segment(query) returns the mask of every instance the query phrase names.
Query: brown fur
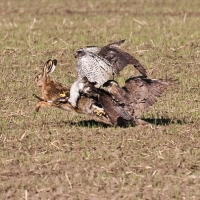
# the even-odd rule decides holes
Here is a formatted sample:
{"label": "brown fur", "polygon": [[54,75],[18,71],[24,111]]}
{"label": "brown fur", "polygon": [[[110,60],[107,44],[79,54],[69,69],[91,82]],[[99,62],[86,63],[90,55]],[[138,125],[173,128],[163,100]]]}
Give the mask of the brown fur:
{"label": "brown fur", "polygon": [[[51,61],[51,60],[46,62],[45,67],[44,65],[43,73],[38,74],[35,78],[35,84],[40,87],[41,87],[41,91],[42,95],[41,100],[36,105],[35,109],[38,113],[40,107],[54,107],[58,108],[75,113],[86,114],[91,116],[97,120],[101,121],[108,124],[111,124],[108,118],[104,116],[98,116],[94,113],[95,109],[94,103],[95,104],[96,103],[94,99],[84,96],[80,96],[80,100],[79,98],[77,105],[77,108],[72,107],[70,103],[67,101],[70,95],[70,87],[66,87],[61,84],[62,83],[55,82],[50,78],[48,73],[46,71],[48,70],[46,70]],[[61,97],[60,94],[65,94],[64,98],[61,99],[64,101],[60,101]]]}

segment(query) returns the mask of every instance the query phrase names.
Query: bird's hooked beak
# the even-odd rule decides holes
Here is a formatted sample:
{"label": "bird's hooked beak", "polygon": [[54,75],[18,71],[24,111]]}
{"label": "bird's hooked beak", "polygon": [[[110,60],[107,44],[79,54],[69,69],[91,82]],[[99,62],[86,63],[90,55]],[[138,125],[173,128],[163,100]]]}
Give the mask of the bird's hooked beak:
{"label": "bird's hooked beak", "polygon": [[78,54],[77,51],[74,55],[75,58],[78,58]]}

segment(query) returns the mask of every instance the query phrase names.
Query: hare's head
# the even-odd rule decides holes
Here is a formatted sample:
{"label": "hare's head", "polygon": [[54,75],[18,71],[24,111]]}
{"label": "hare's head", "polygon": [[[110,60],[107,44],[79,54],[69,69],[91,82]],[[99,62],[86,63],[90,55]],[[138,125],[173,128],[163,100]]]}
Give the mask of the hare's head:
{"label": "hare's head", "polygon": [[57,64],[57,60],[55,59],[51,60],[51,59],[47,61],[44,66],[43,71],[43,72],[38,74],[35,78],[34,80],[36,85],[40,87],[41,85],[42,87],[42,85],[47,78],[49,74],[53,72],[54,71]]}

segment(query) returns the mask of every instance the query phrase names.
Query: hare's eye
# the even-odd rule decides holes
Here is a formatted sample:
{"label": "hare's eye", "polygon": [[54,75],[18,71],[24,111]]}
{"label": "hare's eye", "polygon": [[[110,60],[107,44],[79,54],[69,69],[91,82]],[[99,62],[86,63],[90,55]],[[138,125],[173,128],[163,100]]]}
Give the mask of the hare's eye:
{"label": "hare's eye", "polygon": [[41,75],[37,75],[35,78],[35,80],[37,80],[38,81],[41,77]]}

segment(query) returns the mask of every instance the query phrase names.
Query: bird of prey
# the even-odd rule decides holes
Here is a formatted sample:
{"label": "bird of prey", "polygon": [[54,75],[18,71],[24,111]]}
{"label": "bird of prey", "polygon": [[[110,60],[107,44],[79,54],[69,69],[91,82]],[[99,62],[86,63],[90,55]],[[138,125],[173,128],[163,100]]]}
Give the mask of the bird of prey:
{"label": "bird of prey", "polygon": [[95,83],[95,87],[99,88],[101,86],[107,81],[109,80],[111,76],[118,75],[123,68],[130,64],[134,65],[143,76],[146,77],[146,71],[142,65],[140,64],[138,60],[128,53],[120,49],[119,46],[126,40],[120,40],[120,41],[109,44],[101,48],[99,47],[88,47],[82,48],[77,51],[75,56],[78,60],[77,61],[77,65],[76,69],[78,73],[78,79],[74,83],[71,88],[69,101],[73,107],[76,107],[77,100],[79,97],[79,90],[80,82],[82,78],[87,77],[88,81],[92,83]]}
{"label": "bird of prey", "polygon": [[117,125],[121,126],[126,124],[127,122],[132,123],[133,121],[133,119],[131,115],[126,111],[124,109],[123,105],[116,101],[115,100],[110,93],[105,90],[100,88],[96,88],[92,83],[88,81],[86,77],[82,79],[82,87],[80,91],[79,90],[80,94],[85,95],[89,98],[93,99],[99,104],[97,105],[103,109],[107,117],[112,125]]}
{"label": "bird of prey", "polygon": [[[148,109],[151,106],[158,101],[158,99],[167,88],[172,85],[175,81],[171,79],[149,79],[142,77],[134,77],[126,80],[125,85],[122,87],[119,86],[117,82],[112,80],[107,82],[103,85],[107,87],[107,91],[101,89],[97,89],[93,90],[93,95],[91,90],[89,94],[94,96],[98,94],[98,100],[104,110],[108,116],[110,120],[113,125],[120,125],[127,124],[127,122],[134,124],[146,124],[140,117],[144,111]],[[87,93],[86,89],[84,92]]]}
{"label": "bird of prey", "polygon": [[113,98],[116,101],[123,105],[123,109],[132,116],[133,120],[136,122],[139,120],[143,112],[149,108],[151,106],[158,101],[158,98],[162,96],[163,92],[168,89],[168,87],[173,85],[174,84],[176,80],[168,79],[149,79],[142,77],[134,77],[126,80],[124,87],[120,87],[116,81],[111,80],[104,84],[104,86],[106,86],[109,93]]}
{"label": "bird of prey", "polygon": [[80,51],[82,52],[78,55],[82,57],[78,62],[77,65],[78,78],[72,85],[70,91],[70,97],[68,100],[74,108],[75,106],[76,108],[78,98],[80,97],[79,91],[82,89],[82,80],[83,78],[87,78],[89,82],[94,83],[95,83],[95,87],[99,88],[102,85],[108,80],[109,80],[110,76],[114,73],[112,65],[107,62],[106,60],[101,58],[95,54],[91,52],[85,51]]}

